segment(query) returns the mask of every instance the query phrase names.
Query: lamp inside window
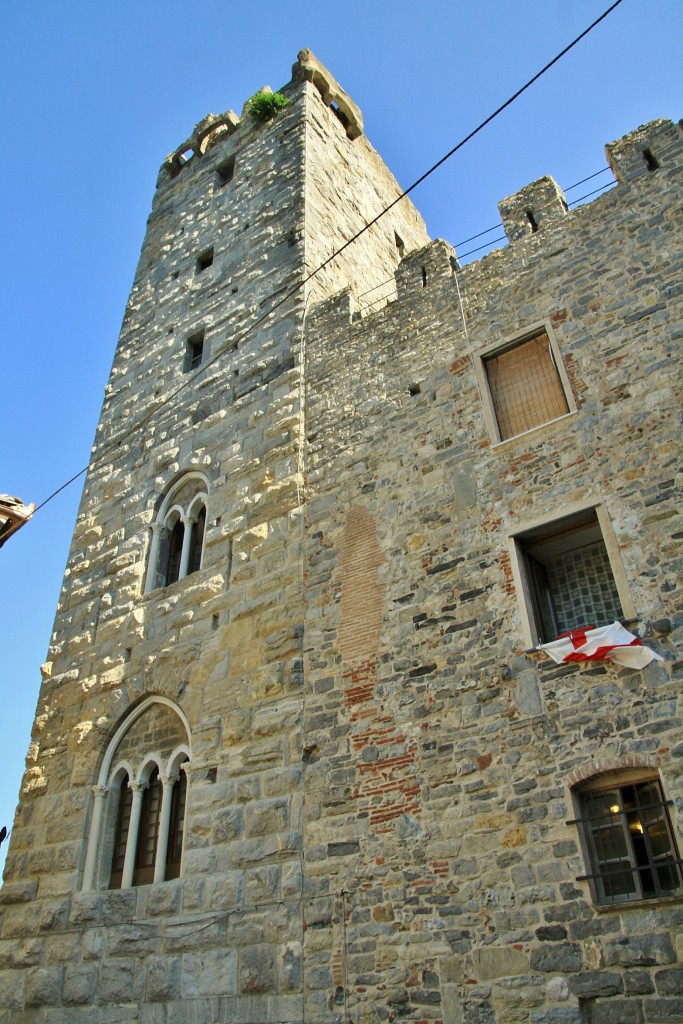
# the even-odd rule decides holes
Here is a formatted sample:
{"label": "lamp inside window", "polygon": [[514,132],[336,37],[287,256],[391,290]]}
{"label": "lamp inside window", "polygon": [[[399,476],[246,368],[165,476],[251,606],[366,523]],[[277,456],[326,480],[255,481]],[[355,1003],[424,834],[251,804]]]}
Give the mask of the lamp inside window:
{"label": "lamp inside window", "polygon": [[658,780],[650,778],[602,789],[588,789],[578,794],[581,816],[578,821],[583,833],[584,847],[591,870],[583,878],[589,879],[597,903],[609,904],[668,896],[680,893],[683,888],[680,859],[676,848],[666,803]]}

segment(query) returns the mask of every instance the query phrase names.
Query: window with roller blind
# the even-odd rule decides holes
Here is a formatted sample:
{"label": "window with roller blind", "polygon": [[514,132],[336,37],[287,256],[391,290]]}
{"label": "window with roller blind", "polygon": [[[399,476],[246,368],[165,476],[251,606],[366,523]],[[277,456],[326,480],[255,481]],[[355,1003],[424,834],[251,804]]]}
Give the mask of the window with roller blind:
{"label": "window with roller blind", "polygon": [[487,416],[495,442],[506,441],[573,412],[576,408],[558,348],[549,330],[544,327],[505,346],[482,355],[481,360],[487,397],[490,401]]}

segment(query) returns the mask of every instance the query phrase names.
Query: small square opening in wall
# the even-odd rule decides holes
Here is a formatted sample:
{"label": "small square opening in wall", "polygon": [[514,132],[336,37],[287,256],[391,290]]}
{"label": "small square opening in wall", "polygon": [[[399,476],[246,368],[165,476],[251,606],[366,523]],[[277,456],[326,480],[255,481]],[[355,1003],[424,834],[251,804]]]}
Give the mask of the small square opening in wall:
{"label": "small square opening in wall", "polygon": [[210,268],[212,266],[214,259],[214,248],[211,247],[205,251],[197,258],[196,265],[196,273],[199,274]]}
{"label": "small square opening in wall", "polygon": [[551,642],[562,633],[584,627],[598,627],[634,617],[634,609],[627,589],[616,543],[603,511],[594,506],[521,532],[512,537],[523,600],[532,644]]}
{"label": "small square opening in wall", "polygon": [[184,368],[185,372],[189,372],[195,370],[202,364],[203,358],[205,332],[203,329],[186,338],[186,346]]}
{"label": "small square opening in wall", "polygon": [[218,187],[221,187],[229,183],[234,178],[235,163],[235,159],[233,155],[220,163],[217,168]]}
{"label": "small square opening in wall", "polygon": [[494,441],[500,442],[519,435],[574,411],[576,407],[556,343],[545,328],[480,357],[484,384],[483,395],[490,403],[486,411]]}

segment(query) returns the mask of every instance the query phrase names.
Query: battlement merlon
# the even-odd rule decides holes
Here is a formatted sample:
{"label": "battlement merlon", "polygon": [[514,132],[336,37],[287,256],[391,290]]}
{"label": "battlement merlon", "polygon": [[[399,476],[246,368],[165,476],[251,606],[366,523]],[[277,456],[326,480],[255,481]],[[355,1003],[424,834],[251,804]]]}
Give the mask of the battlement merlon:
{"label": "battlement merlon", "polygon": [[658,170],[672,170],[683,165],[683,120],[674,123],[668,119],[658,119],[643,125],[619,139],[605,146],[606,155],[613,174],[619,183],[623,184]]}
{"label": "battlement merlon", "polygon": [[310,50],[302,49],[298,55],[297,60],[292,69],[292,85],[305,80],[311,82],[318,89],[325,104],[333,109],[344,125],[348,137],[353,140],[363,134],[363,120],[361,111],[326,68],[321,64]]}
{"label": "battlement merlon", "polygon": [[[683,165],[683,122],[674,123],[667,119],[657,119],[604,146],[610,167],[619,185],[624,185],[661,169],[664,173],[678,169]],[[570,211],[564,193],[552,177],[544,176],[502,200],[498,206],[507,238],[510,243],[518,242],[566,216]]]}

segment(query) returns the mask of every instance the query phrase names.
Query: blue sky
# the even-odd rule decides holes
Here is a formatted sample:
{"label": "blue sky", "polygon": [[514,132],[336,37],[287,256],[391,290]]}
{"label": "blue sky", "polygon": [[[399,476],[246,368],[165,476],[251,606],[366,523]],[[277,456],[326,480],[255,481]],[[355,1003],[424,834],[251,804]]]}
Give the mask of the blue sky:
{"label": "blue sky", "polygon": [[[265,83],[276,89],[287,81],[298,50],[309,46],[362,108],[368,137],[405,188],[609,6],[608,0],[481,0],[477,3],[350,0],[344,3],[239,4],[206,0],[194,6],[179,0],[120,0],[107,4],[83,0],[28,0],[3,6],[0,15],[0,88],[2,93],[4,232],[0,294],[2,321],[0,490],[39,503],[86,463],[161,161],[206,113],[236,110]],[[565,188],[606,166],[603,144],[654,118],[683,116],[681,42],[683,10],[680,0],[624,0],[620,6],[556,67],[412,195],[432,234],[455,244],[498,222],[497,201],[548,172]],[[83,480],[59,495],[0,551],[0,582],[2,596],[0,686],[4,715],[0,824],[11,825],[56,604]],[[594,185],[569,192],[572,201]]]}

